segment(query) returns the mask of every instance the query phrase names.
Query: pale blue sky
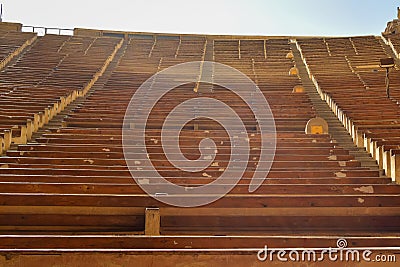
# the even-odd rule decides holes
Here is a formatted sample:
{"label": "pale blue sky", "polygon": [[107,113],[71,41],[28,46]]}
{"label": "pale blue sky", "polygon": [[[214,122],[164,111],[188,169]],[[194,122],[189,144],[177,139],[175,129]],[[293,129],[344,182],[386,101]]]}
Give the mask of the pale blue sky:
{"label": "pale blue sky", "polygon": [[92,1],[76,0],[62,1],[38,0],[32,1],[10,0],[0,0],[4,5],[4,21],[14,21],[29,25],[65,28],[83,27],[101,29],[159,32],[198,33],[220,34],[301,35],[327,35],[325,36],[380,34],[385,28],[387,21],[392,20],[397,16],[396,6],[400,6],[400,0],[337,0],[333,1],[317,0],[201,0],[193,1],[178,0],[110,1]]}

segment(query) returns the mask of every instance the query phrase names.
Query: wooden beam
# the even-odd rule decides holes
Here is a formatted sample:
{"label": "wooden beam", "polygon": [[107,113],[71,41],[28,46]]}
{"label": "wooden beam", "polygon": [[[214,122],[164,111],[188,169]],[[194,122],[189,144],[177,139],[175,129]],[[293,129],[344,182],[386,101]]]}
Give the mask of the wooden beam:
{"label": "wooden beam", "polygon": [[146,208],[145,213],[145,235],[153,236],[157,236],[160,235],[160,212],[159,208]]}

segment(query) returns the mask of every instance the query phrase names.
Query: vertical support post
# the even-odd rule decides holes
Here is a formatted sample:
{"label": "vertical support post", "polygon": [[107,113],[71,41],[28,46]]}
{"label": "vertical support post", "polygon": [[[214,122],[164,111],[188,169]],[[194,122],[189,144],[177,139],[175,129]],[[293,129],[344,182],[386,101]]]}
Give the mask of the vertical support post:
{"label": "vertical support post", "polygon": [[386,69],[386,79],[385,77],[386,92],[387,98],[390,98],[390,87],[389,72],[390,68],[388,66]]}
{"label": "vertical support post", "polygon": [[145,235],[156,236],[160,235],[160,212],[159,208],[146,208],[145,213]]}

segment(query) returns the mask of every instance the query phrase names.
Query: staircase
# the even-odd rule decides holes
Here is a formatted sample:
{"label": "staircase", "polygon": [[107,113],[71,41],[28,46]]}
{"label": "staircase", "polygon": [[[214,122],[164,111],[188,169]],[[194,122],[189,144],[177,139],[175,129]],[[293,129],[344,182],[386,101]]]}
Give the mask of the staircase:
{"label": "staircase", "polygon": [[[111,76],[113,71],[124,54],[128,44],[129,43],[125,40],[122,46],[115,55],[113,60],[109,64],[103,75],[99,78],[86,95],[82,97],[78,97],[75,101],[70,104],[61,112],[50,120],[48,124],[44,125],[41,129],[32,135],[32,139],[30,143],[38,143],[34,140],[40,137],[50,129],[55,128],[59,128],[63,126],[63,119],[70,114],[73,113],[74,109],[78,107],[84,103],[87,97],[91,95],[95,91],[102,88],[107,82]],[[14,144],[14,148],[12,145],[11,149],[16,150],[14,149],[18,146]]]}
{"label": "staircase", "polygon": [[[204,51],[203,60],[206,61],[214,61],[213,57],[214,51],[213,41],[212,39],[208,39],[205,46]],[[199,83],[198,86],[197,91],[199,94],[204,93],[208,93],[213,91],[213,84],[203,83]],[[212,80],[213,72],[215,70],[208,68],[204,68],[206,67],[202,66],[202,80]]]}
{"label": "staircase", "polygon": [[301,78],[303,86],[312,103],[317,115],[327,121],[329,128],[329,132],[333,139],[337,141],[340,146],[348,150],[350,154],[354,156],[356,160],[360,161],[363,167],[367,167],[374,170],[379,169],[379,167],[377,163],[364,148],[360,148],[355,145],[350,135],[342,124],[332,111],[325,101],[322,100],[315,87],[312,81],[309,77],[306,67],[303,61],[300,53],[297,48],[296,44],[292,43],[291,48],[293,53],[296,66],[298,69],[300,78]]}

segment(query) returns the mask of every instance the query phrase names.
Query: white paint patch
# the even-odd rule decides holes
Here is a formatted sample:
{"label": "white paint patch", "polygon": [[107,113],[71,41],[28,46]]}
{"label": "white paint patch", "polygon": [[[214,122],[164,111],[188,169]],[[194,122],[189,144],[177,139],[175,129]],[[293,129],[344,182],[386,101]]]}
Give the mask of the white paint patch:
{"label": "white paint patch", "polygon": [[206,177],[211,178],[212,176],[204,172],[202,175],[204,177]]}
{"label": "white paint patch", "polygon": [[344,167],[346,166],[346,162],[344,161],[339,161],[339,166]]}
{"label": "white paint patch", "polygon": [[224,172],[225,170],[225,168],[221,168],[217,171]]}
{"label": "white paint patch", "polygon": [[373,186],[361,186],[363,187],[355,188],[354,187],[354,191],[358,191],[363,193],[372,194],[374,193],[374,189]]}
{"label": "white paint patch", "polygon": [[346,173],[341,172],[337,172],[336,171],[335,176],[339,178],[344,178],[348,176],[345,174]]}
{"label": "white paint patch", "polygon": [[219,162],[214,162],[214,164],[213,162],[211,166],[214,167],[218,167],[219,166]]}
{"label": "white paint patch", "polygon": [[318,140],[314,139],[313,138],[312,143],[317,143],[317,141]]}
{"label": "white paint patch", "polygon": [[328,159],[331,160],[336,161],[337,160],[337,156],[335,155],[331,155],[333,156],[329,156]]}
{"label": "white paint patch", "polygon": [[362,198],[358,198],[358,200],[357,201],[361,204],[365,202],[366,201]]}
{"label": "white paint patch", "polygon": [[139,183],[139,184],[146,185],[150,184],[150,180],[148,179],[138,179]]}
{"label": "white paint patch", "polygon": [[87,163],[88,163],[92,165],[94,164],[94,161],[90,159],[87,159],[83,161]]}
{"label": "white paint patch", "polygon": [[141,165],[141,163],[142,162],[138,161],[133,162],[136,164],[134,165]]}
{"label": "white paint patch", "polygon": [[106,148],[103,148],[102,151],[106,152],[110,152],[110,149]]}

